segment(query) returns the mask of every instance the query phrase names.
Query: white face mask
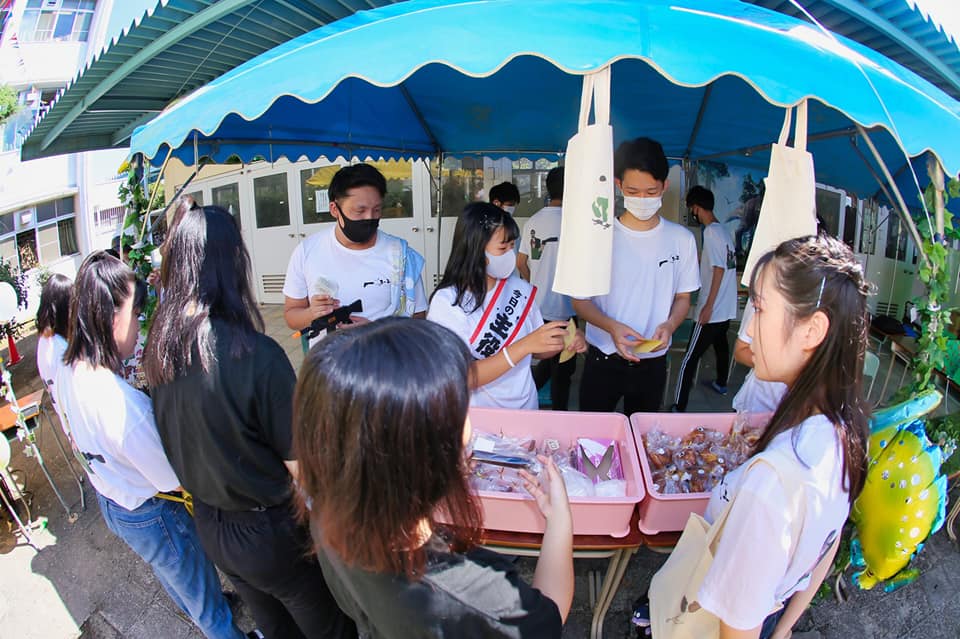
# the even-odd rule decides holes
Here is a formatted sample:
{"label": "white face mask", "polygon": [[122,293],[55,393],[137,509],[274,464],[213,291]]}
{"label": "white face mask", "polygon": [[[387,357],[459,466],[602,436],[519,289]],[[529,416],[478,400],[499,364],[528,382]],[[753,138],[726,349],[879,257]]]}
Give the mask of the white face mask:
{"label": "white face mask", "polygon": [[512,274],[516,266],[516,256],[512,250],[508,250],[500,255],[493,255],[485,250],[485,255],[488,262],[486,268],[487,275],[496,279],[505,279]]}
{"label": "white face mask", "polygon": [[648,220],[659,211],[662,205],[662,196],[652,197],[632,197],[624,196],[624,205],[627,211],[639,220],[644,221]]}
{"label": "white face mask", "polygon": [[514,205],[505,205],[501,207],[504,211],[511,215],[515,214],[516,206]]}

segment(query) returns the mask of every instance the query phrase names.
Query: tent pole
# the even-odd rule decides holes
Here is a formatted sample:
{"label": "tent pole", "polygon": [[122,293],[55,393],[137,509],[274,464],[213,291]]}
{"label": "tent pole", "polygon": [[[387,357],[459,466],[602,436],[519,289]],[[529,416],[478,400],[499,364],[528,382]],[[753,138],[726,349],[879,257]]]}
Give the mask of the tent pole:
{"label": "tent pole", "polygon": [[934,187],[934,205],[937,237],[933,238],[935,242],[941,242],[945,241],[945,204],[944,200],[945,182],[943,169],[940,163],[933,154],[929,154],[927,162],[927,168],[928,174]]}
{"label": "tent pole", "polygon": [[881,156],[873,144],[868,135],[861,125],[857,124],[857,130],[868,146],[875,160],[878,164],[886,179],[893,193],[897,197],[895,202],[899,207],[899,212],[902,220],[907,226],[915,243],[917,249],[925,264],[928,268],[932,268],[930,260],[923,248],[923,241],[915,224],[908,210],[901,193]]}
{"label": "tent pole", "polygon": [[698,135],[712,90],[712,84],[708,84],[701,99],[697,116],[685,151],[683,155],[684,158],[689,158],[691,152],[697,139]]}
{"label": "tent pole", "polygon": [[413,98],[402,82],[399,86],[400,91],[418,122],[421,126],[424,132],[428,137],[435,151],[439,151],[440,147],[436,138],[433,132]]}
{"label": "tent pole", "polygon": [[850,138],[851,145],[868,170],[877,182],[879,187],[878,192],[873,196],[876,200],[881,193],[885,196],[892,206],[895,201],[892,195],[885,185],[881,176],[876,171],[862,151],[858,146],[855,138]]}
{"label": "tent pole", "polygon": [[[899,169],[892,174],[895,179],[899,178],[902,173],[907,170],[909,164],[909,160],[902,164]],[[875,198],[879,197],[880,193],[879,189],[873,196]],[[892,198],[890,201],[893,202]]]}
{"label": "tent pole", "polygon": [[443,170],[444,153],[441,149],[438,154],[437,200],[438,204],[437,213],[437,238],[436,247],[437,263],[436,284],[439,284],[443,274],[441,269],[440,258],[442,251],[443,195],[442,189],[443,185],[443,180],[442,176]]}
{"label": "tent pole", "polygon": [[142,242],[150,219],[150,214],[158,192],[160,187],[160,181],[162,180],[165,170],[170,159],[172,157],[173,147],[168,147],[168,152],[158,175],[155,188],[148,202],[148,206],[146,212],[141,228],[138,239],[138,243]]}

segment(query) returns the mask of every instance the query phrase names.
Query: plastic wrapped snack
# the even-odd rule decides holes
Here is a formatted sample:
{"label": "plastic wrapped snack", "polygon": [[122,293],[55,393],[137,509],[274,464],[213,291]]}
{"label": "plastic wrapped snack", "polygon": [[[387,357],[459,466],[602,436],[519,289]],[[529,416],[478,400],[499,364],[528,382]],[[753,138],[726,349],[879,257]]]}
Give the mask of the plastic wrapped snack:
{"label": "plastic wrapped snack", "polygon": [[339,286],[336,281],[320,276],[315,281],[311,289],[311,295],[336,297],[339,291]]}
{"label": "plastic wrapped snack", "polygon": [[627,490],[627,484],[625,480],[607,480],[598,482],[594,485],[595,495],[598,497],[622,497],[626,496]]}
{"label": "plastic wrapped snack", "polygon": [[586,475],[595,483],[602,481],[623,479],[623,473],[618,441],[607,439],[578,438],[574,461],[574,468]]}

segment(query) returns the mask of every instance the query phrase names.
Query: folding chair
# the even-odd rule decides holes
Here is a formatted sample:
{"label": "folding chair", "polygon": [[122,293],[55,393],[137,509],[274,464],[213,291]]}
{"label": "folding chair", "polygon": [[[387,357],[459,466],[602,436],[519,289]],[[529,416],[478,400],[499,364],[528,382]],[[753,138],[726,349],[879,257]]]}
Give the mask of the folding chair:
{"label": "folding chair", "polygon": [[875,381],[879,370],[880,362],[879,357],[872,352],[866,350],[864,359],[863,374],[864,378],[869,377],[870,383],[864,399],[869,403]]}

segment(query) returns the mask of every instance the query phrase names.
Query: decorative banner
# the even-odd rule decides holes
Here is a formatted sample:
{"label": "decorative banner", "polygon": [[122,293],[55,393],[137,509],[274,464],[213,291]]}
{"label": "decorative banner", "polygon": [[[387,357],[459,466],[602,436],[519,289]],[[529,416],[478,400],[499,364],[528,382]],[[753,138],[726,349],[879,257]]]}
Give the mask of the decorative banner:
{"label": "decorative banner", "polygon": [[[556,274],[552,289],[556,292],[576,297],[588,297],[607,294],[610,288],[614,211],[613,132],[609,124],[610,70],[608,66],[596,72],[584,76],[578,131],[569,141],[565,158],[564,187],[562,206],[562,222]],[[594,124],[587,125],[592,101],[594,110]]]}

